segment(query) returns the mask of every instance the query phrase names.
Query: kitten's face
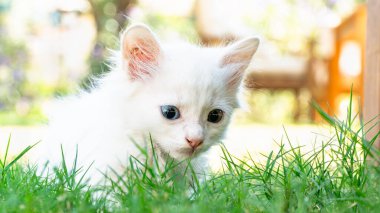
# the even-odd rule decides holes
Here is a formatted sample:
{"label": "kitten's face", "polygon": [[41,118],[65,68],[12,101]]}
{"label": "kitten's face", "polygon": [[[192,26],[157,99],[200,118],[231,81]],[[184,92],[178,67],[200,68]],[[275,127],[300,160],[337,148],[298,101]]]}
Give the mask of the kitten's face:
{"label": "kitten's face", "polygon": [[213,49],[190,46],[162,47],[148,29],[139,25],[130,28],[124,33],[123,47],[122,51],[125,58],[124,70],[130,75],[131,83],[138,84],[136,93],[133,98],[136,104],[140,106],[135,112],[141,118],[139,125],[150,133],[157,148],[174,158],[180,160],[202,153],[220,141],[230,120],[233,110],[238,106],[236,96],[241,80],[243,72],[257,48],[258,43],[257,39],[246,40],[236,45],[226,48]]}
{"label": "kitten's face", "polygon": [[182,159],[205,151],[212,145],[219,142],[229,122],[233,109],[237,106],[235,94],[228,92],[223,81],[224,81],[218,73],[221,70],[214,64],[201,58],[188,55],[180,54],[176,55],[167,54],[160,70],[161,74],[152,79],[149,85],[145,85],[139,95],[143,98],[141,101],[150,108],[143,111],[150,111],[149,115],[146,119],[151,122],[149,130],[158,147],[163,151],[170,154],[173,158]]}

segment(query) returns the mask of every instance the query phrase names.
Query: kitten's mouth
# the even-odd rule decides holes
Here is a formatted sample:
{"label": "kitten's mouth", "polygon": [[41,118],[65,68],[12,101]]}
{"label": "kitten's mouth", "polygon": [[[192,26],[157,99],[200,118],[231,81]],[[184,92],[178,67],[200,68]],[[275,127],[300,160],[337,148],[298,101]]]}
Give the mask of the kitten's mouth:
{"label": "kitten's mouth", "polygon": [[[186,158],[190,158],[194,157],[200,153],[204,150],[199,147],[194,149],[195,148],[189,147],[183,147],[185,148],[180,148],[175,151],[177,154],[177,155],[179,154],[183,157],[179,157],[178,159]],[[170,152],[167,152],[163,149],[157,144],[156,146],[160,151],[160,152],[168,155],[169,156],[174,157],[172,158],[176,159],[176,157],[171,154],[175,154],[174,153],[170,154]]]}
{"label": "kitten's mouth", "polygon": [[189,157],[194,156],[198,154],[200,149],[198,148],[194,148],[188,147],[190,148],[182,148],[178,150],[178,152]]}

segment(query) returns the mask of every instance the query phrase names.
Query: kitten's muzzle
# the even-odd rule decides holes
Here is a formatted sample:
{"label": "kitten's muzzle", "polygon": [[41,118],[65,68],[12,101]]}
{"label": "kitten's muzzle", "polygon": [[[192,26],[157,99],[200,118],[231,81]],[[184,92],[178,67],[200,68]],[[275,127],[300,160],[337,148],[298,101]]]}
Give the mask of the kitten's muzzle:
{"label": "kitten's muzzle", "polygon": [[203,138],[192,138],[186,137],[186,140],[187,142],[192,148],[194,150],[198,147],[203,144]]}

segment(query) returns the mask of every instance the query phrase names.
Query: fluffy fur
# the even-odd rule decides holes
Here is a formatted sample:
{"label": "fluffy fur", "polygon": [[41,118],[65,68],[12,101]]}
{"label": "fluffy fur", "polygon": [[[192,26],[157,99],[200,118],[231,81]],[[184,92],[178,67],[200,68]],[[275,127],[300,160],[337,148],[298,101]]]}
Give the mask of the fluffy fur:
{"label": "fluffy fur", "polygon": [[[168,45],[162,45],[148,27],[141,25],[135,25],[128,28],[121,36],[121,49],[115,57],[115,62],[111,72],[99,81],[96,87],[90,92],[84,92],[75,97],[69,98],[61,101],[58,109],[53,115],[50,121],[48,138],[44,141],[48,158],[52,161],[60,159],[60,149],[58,145],[62,144],[67,162],[72,162],[75,156],[76,147],[78,147],[78,165],[87,166],[93,162],[92,175],[98,171],[105,172],[109,166],[121,172],[131,155],[144,159],[136,145],[145,148],[149,147],[149,136],[153,138],[153,144],[158,154],[160,162],[165,163],[169,158],[178,161],[190,158],[196,172],[203,173],[207,165],[207,161],[203,158],[203,154],[212,146],[220,142],[232,115],[234,109],[238,106],[237,95],[243,74],[258,46],[258,39],[254,38],[245,39],[227,47],[219,48],[205,48],[184,44],[172,46]],[[175,120],[168,120],[162,114],[159,107],[163,105],[174,105],[180,110],[180,117]],[[214,109],[220,109],[225,112],[222,120],[218,123],[207,122],[208,113]],[[185,138],[195,138],[202,141],[201,145],[194,150]]]}

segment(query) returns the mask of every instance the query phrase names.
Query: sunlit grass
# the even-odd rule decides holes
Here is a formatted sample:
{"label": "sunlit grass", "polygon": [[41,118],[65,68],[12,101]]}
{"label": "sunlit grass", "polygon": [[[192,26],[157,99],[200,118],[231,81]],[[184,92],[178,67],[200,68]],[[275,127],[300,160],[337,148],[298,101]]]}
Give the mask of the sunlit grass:
{"label": "sunlit grass", "polygon": [[47,119],[42,113],[38,112],[32,112],[25,115],[20,114],[15,111],[9,111],[11,110],[7,111],[0,111],[0,126],[5,125],[19,125],[24,126],[31,125],[42,124],[47,122]]}

